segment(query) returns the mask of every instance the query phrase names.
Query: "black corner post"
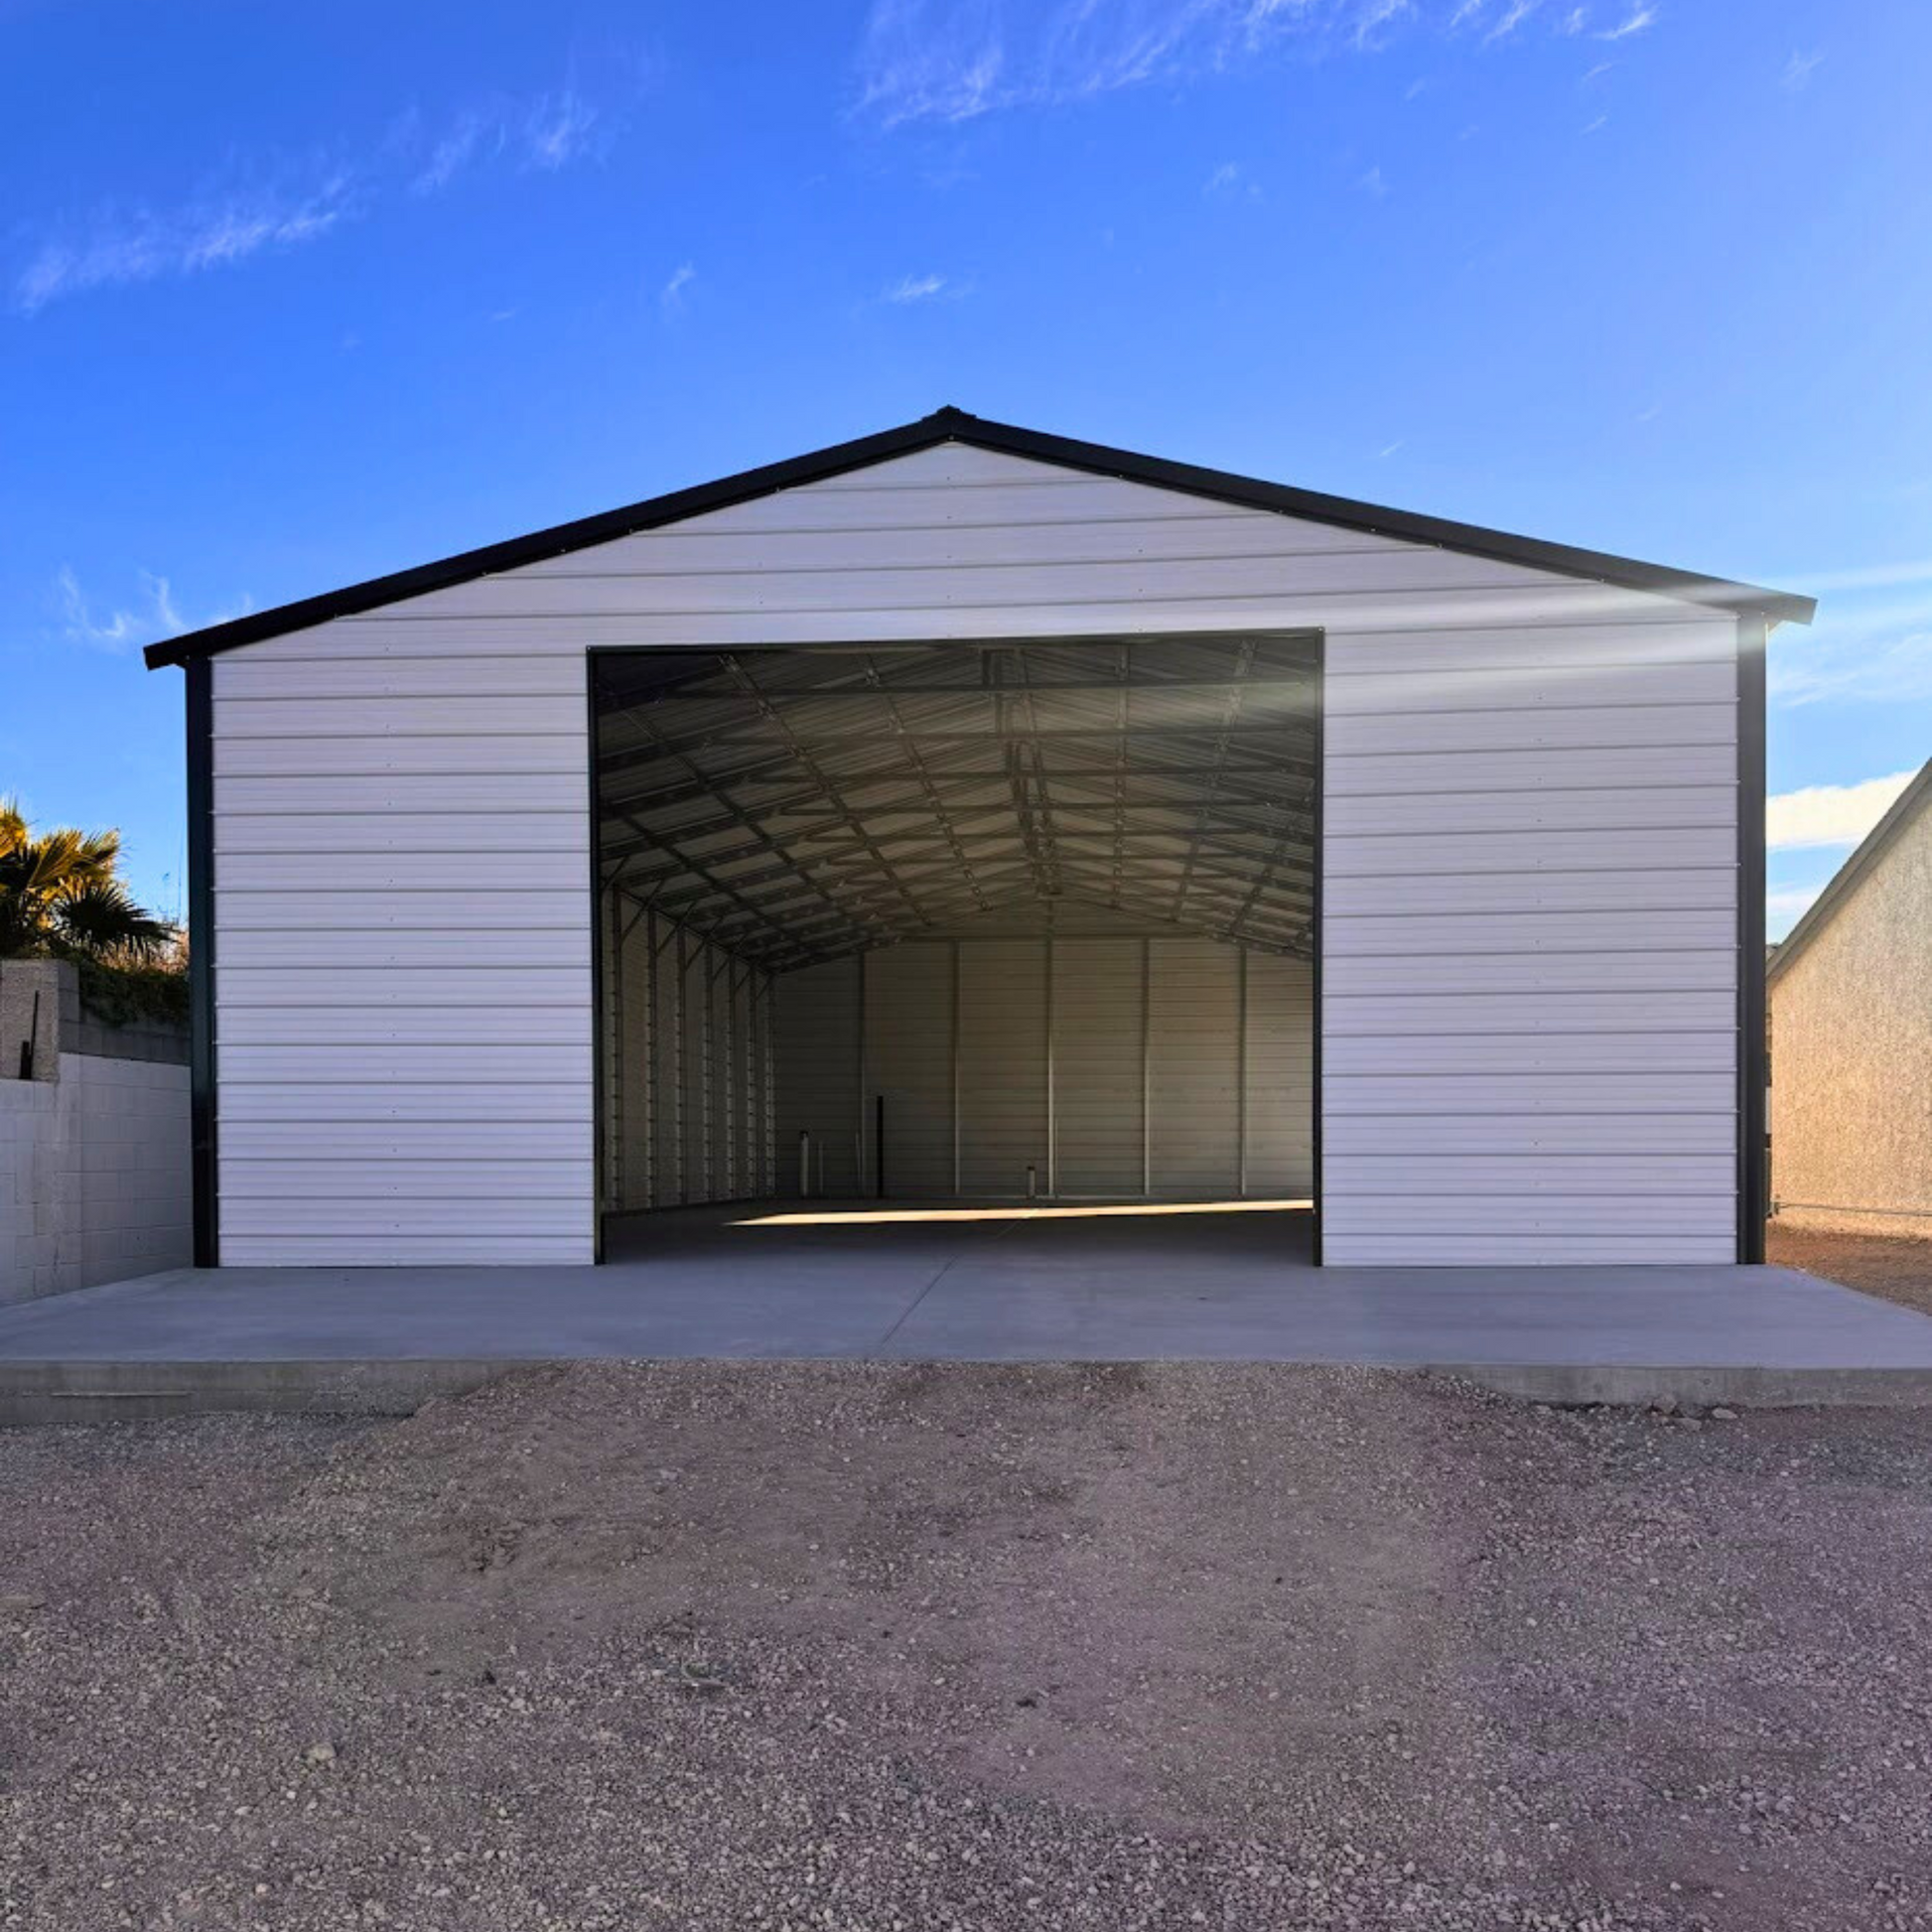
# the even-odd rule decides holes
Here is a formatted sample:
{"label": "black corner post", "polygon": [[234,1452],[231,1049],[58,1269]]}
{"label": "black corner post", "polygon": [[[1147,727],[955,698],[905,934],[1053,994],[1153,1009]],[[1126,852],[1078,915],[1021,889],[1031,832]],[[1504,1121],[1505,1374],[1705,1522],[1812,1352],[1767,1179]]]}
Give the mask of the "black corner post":
{"label": "black corner post", "polygon": [[606,1053],[621,1051],[621,1032],[607,1039],[604,955],[609,928],[602,883],[602,790],[599,663],[594,653],[585,653],[588,891],[592,1065],[592,1263],[600,1266],[605,1260],[607,1162]]}
{"label": "black corner post", "polygon": [[213,889],[212,667],[209,657],[201,654],[185,661],[188,896],[191,1032],[191,1122],[194,1261],[197,1267],[212,1268],[219,1264],[215,1020],[216,941]]}
{"label": "black corner post", "polygon": [[1763,1263],[1768,1197],[1766,1130],[1767,1034],[1765,917],[1766,649],[1769,625],[1763,618],[1747,616],[1739,620],[1737,658],[1738,959],[1737,964],[1738,1046],[1737,1262],[1747,1265]]}
{"label": "black corner post", "polygon": [[1323,1102],[1322,1065],[1324,941],[1322,909],[1325,863],[1323,802],[1325,787],[1324,738],[1326,630],[1315,637],[1314,716],[1313,720],[1314,773],[1312,784],[1313,864],[1311,916],[1311,1174],[1313,1202],[1311,1261],[1317,1269],[1323,1265]]}
{"label": "black corner post", "polygon": [[887,1191],[886,1142],[886,1096],[879,1092],[875,1097],[875,1118],[874,1122],[876,1198],[885,1200]]}

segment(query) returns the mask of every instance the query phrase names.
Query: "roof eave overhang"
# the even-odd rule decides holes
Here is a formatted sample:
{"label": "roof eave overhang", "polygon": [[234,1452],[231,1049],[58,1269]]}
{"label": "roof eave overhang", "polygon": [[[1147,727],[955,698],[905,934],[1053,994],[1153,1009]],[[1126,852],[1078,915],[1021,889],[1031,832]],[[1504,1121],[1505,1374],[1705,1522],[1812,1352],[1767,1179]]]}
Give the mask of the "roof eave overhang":
{"label": "roof eave overhang", "polygon": [[143,655],[150,669],[176,664],[329,621],[825,479],[949,441],[1410,542],[1430,545],[1761,618],[1768,623],[1811,621],[1815,599],[1325,494],[994,422],[948,407],[906,425],[241,618],[149,645]]}

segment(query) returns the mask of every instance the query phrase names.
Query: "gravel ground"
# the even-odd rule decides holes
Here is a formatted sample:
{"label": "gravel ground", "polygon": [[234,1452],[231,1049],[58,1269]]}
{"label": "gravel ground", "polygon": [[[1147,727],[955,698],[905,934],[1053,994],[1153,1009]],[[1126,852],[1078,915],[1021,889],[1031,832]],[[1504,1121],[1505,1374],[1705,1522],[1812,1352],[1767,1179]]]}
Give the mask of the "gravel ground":
{"label": "gravel ground", "polygon": [[0,1435],[0,1924],[41,1928],[1887,1928],[1932,1926],[1932,1412],[1784,1412],[1730,1420],[1541,1412],[1441,1383],[1374,1372],[1209,1367],[1031,1369],[608,1364],[518,1377],[398,1424],[356,1427],[245,1419]]}
{"label": "gravel ground", "polygon": [[1932,1238],[1915,1237],[1898,1238],[1802,1230],[1773,1219],[1766,1226],[1766,1261],[1796,1268],[1932,1314]]}

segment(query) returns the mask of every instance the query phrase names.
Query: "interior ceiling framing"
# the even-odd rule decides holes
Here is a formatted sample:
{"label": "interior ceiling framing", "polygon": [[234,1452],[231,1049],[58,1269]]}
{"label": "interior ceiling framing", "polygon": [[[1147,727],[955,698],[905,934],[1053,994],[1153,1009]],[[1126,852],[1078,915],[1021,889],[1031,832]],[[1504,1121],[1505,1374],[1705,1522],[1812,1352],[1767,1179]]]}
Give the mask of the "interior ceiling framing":
{"label": "interior ceiling framing", "polygon": [[604,885],[774,972],[957,926],[966,919],[1047,899],[1103,906],[1137,919],[1291,954],[1309,953],[1313,899],[1317,672],[1313,638],[1257,633],[1145,639],[602,653],[594,659],[598,719],[600,864]]}

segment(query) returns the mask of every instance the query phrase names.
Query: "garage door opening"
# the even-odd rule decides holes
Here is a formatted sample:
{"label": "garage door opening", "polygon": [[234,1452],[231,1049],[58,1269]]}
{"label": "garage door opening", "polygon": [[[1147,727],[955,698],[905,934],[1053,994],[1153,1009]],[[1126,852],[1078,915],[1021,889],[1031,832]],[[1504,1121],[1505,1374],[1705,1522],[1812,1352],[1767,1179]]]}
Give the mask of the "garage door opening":
{"label": "garage door opening", "polygon": [[1027,1216],[1121,1223],[1309,1217],[1316,1187],[1315,906],[1320,639],[1304,632],[600,653],[593,658],[599,897],[600,1212],[609,1242],[631,1245],[648,1214],[740,1204],[764,1211],[682,1216],[692,1226],[862,1232]]}

